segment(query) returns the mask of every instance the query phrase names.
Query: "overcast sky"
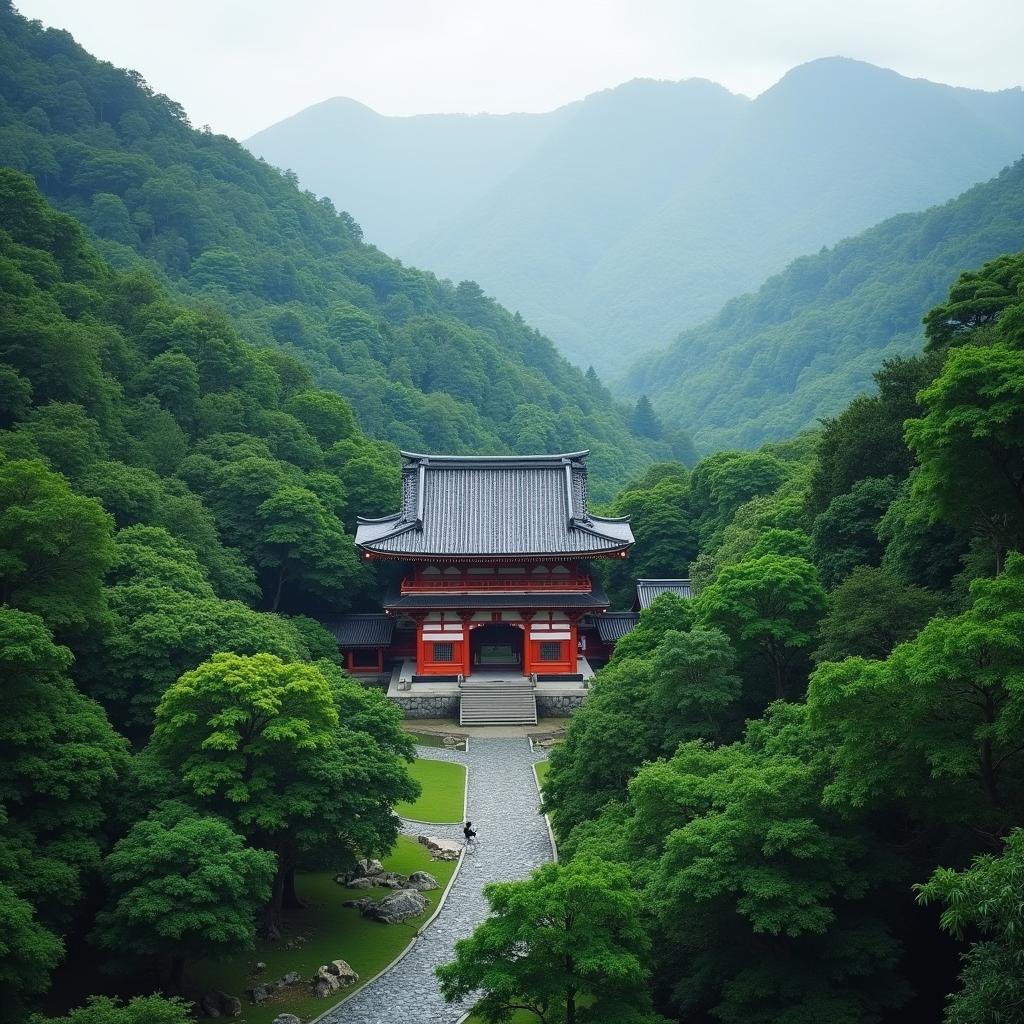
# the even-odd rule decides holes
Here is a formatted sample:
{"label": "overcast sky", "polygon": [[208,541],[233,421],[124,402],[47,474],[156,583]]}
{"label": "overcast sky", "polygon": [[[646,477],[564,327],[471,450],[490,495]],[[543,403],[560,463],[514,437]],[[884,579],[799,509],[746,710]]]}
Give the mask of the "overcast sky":
{"label": "overcast sky", "polygon": [[69,30],[92,54],[142,73],[152,86],[183,104],[193,122],[241,138],[332,95],[356,98],[382,113],[543,111],[635,77],[674,79],[704,77],[751,96],[767,88],[792,66],[820,56],[845,55],[889,67],[909,76],[986,89],[1023,85],[1024,0],[696,0],[175,0],[14,0],[23,14]]}

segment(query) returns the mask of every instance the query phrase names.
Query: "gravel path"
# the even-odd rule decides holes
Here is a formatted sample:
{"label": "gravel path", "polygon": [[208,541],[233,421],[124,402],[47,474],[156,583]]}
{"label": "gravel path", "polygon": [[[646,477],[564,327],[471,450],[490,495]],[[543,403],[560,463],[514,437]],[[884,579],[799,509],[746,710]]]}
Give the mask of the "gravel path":
{"label": "gravel path", "polygon": [[[520,879],[551,858],[551,848],[543,816],[539,812],[539,798],[531,765],[546,757],[546,752],[532,752],[526,738],[472,739],[468,753],[429,747],[417,747],[419,757],[464,763],[469,767],[469,815],[479,833],[479,849],[465,858],[441,911],[407,956],[396,967],[323,1016],[321,1024],[454,1024],[471,1005],[447,1005],[439,994],[433,967],[451,960],[456,940],[470,935],[489,909],[481,891],[486,882]],[[425,833],[438,838],[461,838],[460,826],[405,824],[402,831],[411,835]]]}

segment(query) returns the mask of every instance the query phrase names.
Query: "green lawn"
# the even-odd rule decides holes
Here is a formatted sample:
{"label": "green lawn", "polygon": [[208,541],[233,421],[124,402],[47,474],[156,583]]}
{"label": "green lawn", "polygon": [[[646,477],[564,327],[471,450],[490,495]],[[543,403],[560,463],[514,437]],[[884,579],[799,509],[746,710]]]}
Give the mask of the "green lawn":
{"label": "green lawn", "polygon": [[541,789],[543,789],[545,779],[549,769],[549,761],[546,760],[535,763],[534,767]]}
{"label": "green lawn", "polygon": [[[361,975],[359,986],[385,967],[406,947],[424,921],[436,907],[453,874],[457,862],[431,862],[427,849],[412,839],[400,837],[393,853],[382,860],[387,869],[407,874],[424,869],[438,879],[440,889],[423,893],[429,904],[422,917],[399,924],[387,925],[366,920],[354,909],[340,906],[344,900],[367,896],[379,899],[392,892],[387,889],[354,890],[334,884],[331,872],[298,875],[296,882],[299,895],[308,905],[302,910],[286,913],[280,943],[257,942],[255,950],[226,962],[194,965],[188,972],[187,982],[190,988],[218,989],[240,997],[244,1006],[240,1024],[270,1024],[280,1013],[293,1013],[308,1021],[333,1006],[332,999],[314,999],[305,983],[277,994],[260,1006],[250,1006],[244,992],[258,981],[277,980],[289,971],[297,971],[306,983],[320,965],[343,958]],[[286,949],[288,940],[301,934],[310,937],[300,949]],[[257,960],[268,964],[257,980],[249,972]]]}
{"label": "green lawn", "polygon": [[465,804],[466,768],[461,764],[417,758],[410,767],[410,773],[422,787],[421,796],[413,803],[399,803],[394,810],[402,817],[419,821],[437,823],[455,823],[464,820]]}

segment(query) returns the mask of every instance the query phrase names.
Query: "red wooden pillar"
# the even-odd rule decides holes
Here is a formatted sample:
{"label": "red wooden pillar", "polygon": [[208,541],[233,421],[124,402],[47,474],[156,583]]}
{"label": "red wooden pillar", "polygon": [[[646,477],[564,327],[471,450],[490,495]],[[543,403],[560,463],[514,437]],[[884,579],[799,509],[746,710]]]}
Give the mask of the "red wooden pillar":
{"label": "red wooden pillar", "polygon": [[530,635],[531,623],[534,616],[534,611],[528,611],[520,610],[519,614],[523,622],[523,647],[522,668],[524,676],[528,677],[533,673],[532,650],[532,643],[530,639]]}
{"label": "red wooden pillar", "polygon": [[472,673],[471,646],[470,639],[471,633],[470,626],[475,612],[470,611],[463,611],[459,613],[462,622],[463,632],[463,662],[462,673],[467,679]]}
{"label": "red wooden pillar", "polygon": [[569,650],[569,672],[574,673],[578,670],[579,664],[578,635],[578,631],[579,615],[568,614],[570,631]]}
{"label": "red wooden pillar", "polygon": [[413,613],[411,616],[416,624],[416,674],[422,674],[425,657],[423,634],[424,630],[424,624],[426,617],[426,613]]}

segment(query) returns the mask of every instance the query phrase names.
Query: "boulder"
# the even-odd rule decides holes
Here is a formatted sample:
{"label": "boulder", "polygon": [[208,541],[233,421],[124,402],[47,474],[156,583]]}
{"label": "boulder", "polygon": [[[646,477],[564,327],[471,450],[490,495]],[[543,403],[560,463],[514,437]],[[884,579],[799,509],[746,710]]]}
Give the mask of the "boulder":
{"label": "boulder", "polygon": [[203,1016],[210,1018],[217,1018],[221,1017],[220,1000],[217,993],[213,992],[203,993],[199,1001],[199,1007]]}
{"label": "boulder", "polygon": [[366,898],[358,898],[350,900],[343,901],[342,906],[347,907],[352,907],[360,911],[364,910],[367,905],[371,904],[373,900]]}
{"label": "boulder", "polygon": [[274,1018],[272,1024],[302,1024],[301,1020],[298,1016],[288,1013],[281,1014]]}
{"label": "boulder", "polygon": [[419,916],[427,907],[426,899],[420,892],[414,889],[401,889],[376,902],[370,902],[368,906],[362,908],[362,914],[367,918],[385,923],[398,923]]}
{"label": "boulder", "polygon": [[369,877],[361,877],[352,879],[346,883],[348,887],[360,889],[370,889],[375,882]]}
{"label": "boulder", "polygon": [[254,972],[260,972],[266,970],[267,966],[265,962],[259,961],[255,963]]}
{"label": "boulder", "polygon": [[427,891],[434,890],[439,888],[439,884],[434,876],[427,872],[423,871],[416,871],[411,874],[408,879],[408,886],[419,891]]}
{"label": "boulder", "polygon": [[266,985],[259,985],[248,990],[248,996],[253,1005],[257,1005],[261,1004],[269,998],[270,993]]}
{"label": "boulder", "polygon": [[378,886],[394,889],[400,889],[405,887],[407,880],[406,876],[393,872],[387,872],[374,878],[373,883]]}
{"label": "boulder", "polygon": [[219,993],[221,1011],[224,1016],[237,1017],[241,1017],[243,1008],[241,1000],[237,997],[226,993]]}
{"label": "boulder", "polygon": [[359,981],[359,976],[346,961],[338,959],[318,968],[311,981],[312,990],[315,997],[324,999],[340,989],[349,987]]}
{"label": "boulder", "polygon": [[294,971],[289,971],[280,980],[277,987],[285,987],[296,984],[301,983],[301,977],[299,973]]}
{"label": "boulder", "polygon": [[360,859],[356,864],[354,869],[350,874],[354,878],[373,876],[383,873],[383,865],[378,859]]}
{"label": "boulder", "polygon": [[418,841],[430,851],[432,860],[445,861],[453,861],[459,858],[462,848],[462,844],[456,840],[437,839],[423,835],[418,836]]}

